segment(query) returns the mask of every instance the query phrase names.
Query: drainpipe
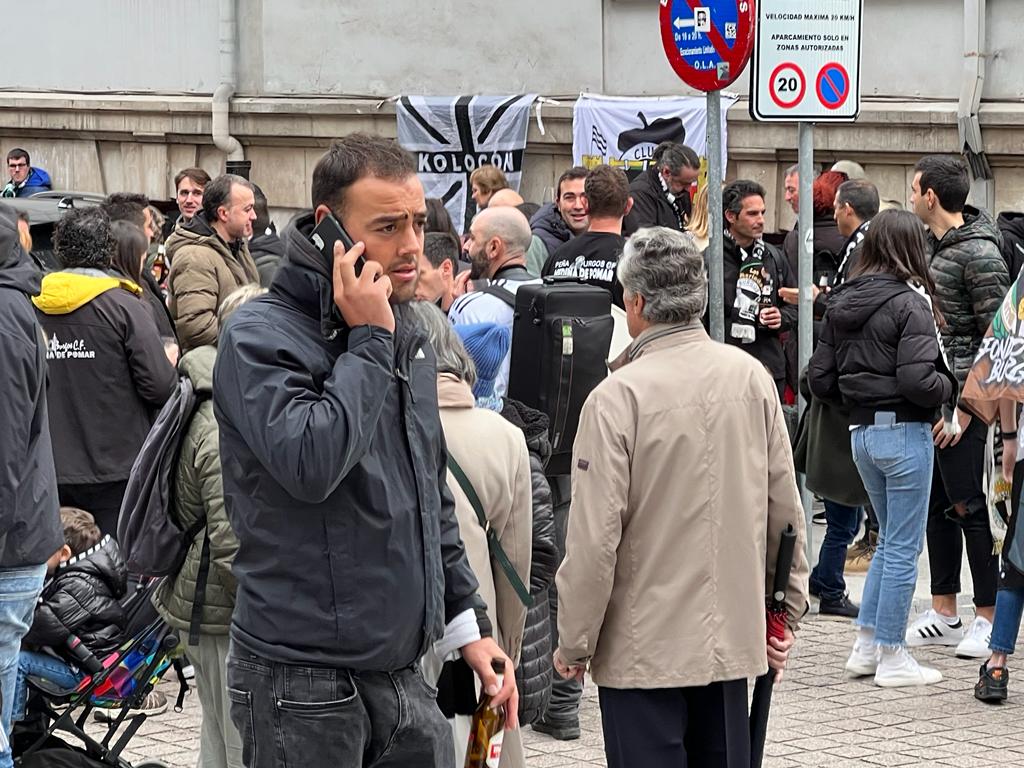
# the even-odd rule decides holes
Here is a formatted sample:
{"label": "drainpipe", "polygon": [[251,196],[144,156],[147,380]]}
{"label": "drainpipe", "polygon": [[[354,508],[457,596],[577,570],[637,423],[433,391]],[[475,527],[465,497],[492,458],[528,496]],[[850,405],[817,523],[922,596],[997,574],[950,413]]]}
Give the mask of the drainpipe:
{"label": "drainpipe", "polygon": [[972,181],[970,198],[975,206],[994,214],[994,175],[986,154],[979,119],[979,112],[984,84],[986,63],[986,0],[964,0],[964,66],[958,108],[958,124],[960,148],[970,168]]}
{"label": "drainpipe", "polygon": [[227,154],[229,167],[244,160],[244,153],[241,143],[229,133],[230,101],[235,92],[237,83],[236,66],[237,38],[237,0],[219,0],[219,55],[220,83],[214,92],[212,106],[212,137],[216,147]]}

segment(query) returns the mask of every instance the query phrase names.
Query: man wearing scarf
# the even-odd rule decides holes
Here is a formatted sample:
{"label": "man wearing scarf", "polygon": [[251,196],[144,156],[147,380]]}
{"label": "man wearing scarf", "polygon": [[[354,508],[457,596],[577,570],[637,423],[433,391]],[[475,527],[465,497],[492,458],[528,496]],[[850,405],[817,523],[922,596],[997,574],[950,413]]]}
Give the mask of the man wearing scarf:
{"label": "man wearing scarf", "polygon": [[781,397],[785,384],[786,365],[780,334],[797,328],[798,308],[794,305],[786,305],[780,297],[779,288],[797,286],[796,279],[786,260],[779,251],[762,240],[765,210],[764,189],[754,181],[738,180],[723,189],[723,208],[725,224],[725,235],[723,247],[724,269],[724,299],[727,343],[739,346],[760,361],[774,378]]}

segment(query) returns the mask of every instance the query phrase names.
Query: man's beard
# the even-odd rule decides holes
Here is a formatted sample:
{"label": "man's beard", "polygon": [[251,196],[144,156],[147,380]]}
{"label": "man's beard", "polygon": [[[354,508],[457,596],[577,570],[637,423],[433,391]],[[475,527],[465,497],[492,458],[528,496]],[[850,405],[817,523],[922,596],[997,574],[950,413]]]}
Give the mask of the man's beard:
{"label": "man's beard", "polygon": [[487,261],[476,258],[471,252],[469,255],[471,267],[470,270],[470,280],[477,280],[485,276],[488,265]]}

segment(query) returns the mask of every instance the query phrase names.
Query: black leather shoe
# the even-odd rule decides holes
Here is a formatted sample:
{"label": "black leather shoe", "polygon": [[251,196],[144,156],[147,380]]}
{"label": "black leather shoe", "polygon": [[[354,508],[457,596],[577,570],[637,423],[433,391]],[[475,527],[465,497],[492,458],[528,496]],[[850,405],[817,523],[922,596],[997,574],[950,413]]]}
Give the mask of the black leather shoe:
{"label": "black leather shoe", "polygon": [[1001,703],[1007,699],[1009,672],[1005,667],[996,667],[989,669],[986,662],[980,666],[979,678],[974,691],[975,698],[986,703]]}
{"label": "black leather shoe", "polygon": [[848,599],[848,595],[843,595],[839,600],[821,600],[819,606],[819,614],[826,615],[840,616],[850,618],[857,618],[859,611],[859,606]]}

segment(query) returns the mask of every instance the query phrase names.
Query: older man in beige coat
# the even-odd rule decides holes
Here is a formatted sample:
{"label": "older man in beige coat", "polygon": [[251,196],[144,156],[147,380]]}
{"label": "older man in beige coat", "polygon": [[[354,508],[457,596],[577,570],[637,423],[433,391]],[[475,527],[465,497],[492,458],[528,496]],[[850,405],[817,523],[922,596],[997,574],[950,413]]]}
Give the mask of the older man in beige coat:
{"label": "older man in beige coat", "polygon": [[[703,259],[685,235],[663,228],[641,229],[628,243],[619,267],[632,343],[619,361],[624,364],[592,392],[583,409],[575,445],[566,558],[557,576],[560,644],[555,661],[561,674],[581,677],[587,664],[599,689],[608,768],[679,766],[750,766],[746,680],[784,667],[798,621],[805,611],[808,567],[803,554],[804,524],[785,423],[772,377],[756,360],[740,350],[711,341],[700,322],[708,295]],[[766,644],[765,599],[780,538],[788,524],[798,532],[797,558],[787,588],[788,627],[786,640]]]}

